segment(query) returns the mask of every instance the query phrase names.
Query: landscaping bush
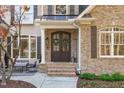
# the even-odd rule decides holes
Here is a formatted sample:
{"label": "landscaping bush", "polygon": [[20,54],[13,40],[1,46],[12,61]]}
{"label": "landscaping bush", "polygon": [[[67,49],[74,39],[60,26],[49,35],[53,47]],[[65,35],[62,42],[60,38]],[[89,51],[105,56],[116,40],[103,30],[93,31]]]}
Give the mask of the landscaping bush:
{"label": "landscaping bush", "polygon": [[85,79],[92,80],[96,78],[96,75],[93,73],[94,74],[90,73],[82,73],[84,74],[80,74],[79,77]]}
{"label": "landscaping bush", "polygon": [[124,75],[123,75],[119,73],[114,73],[110,75],[108,74],[101,74],[99,77],[100,80],[109,81],[124,81]]}
{"label": "landscaping bush", "polygon": [[119,73],[113,73],[111,76],[114,82],[115,81],[124,81],[124,75],[123,75]]}
{"label": "landscaping bush", "polygon": [[102,74],[98,76],[97,76],[93,73],[83,73],[79,75],[79,78],[84,79],[90,80],[97,79],[105,81],[124,81],[124,75],[120,74],[120,73],[106,74]]}
{"label": "landscaping bush", "polygon": [[109,81],[113,81],[113,77],[112,79],[111,75],[107,74],[101,74],[99,77],[100,80]]}

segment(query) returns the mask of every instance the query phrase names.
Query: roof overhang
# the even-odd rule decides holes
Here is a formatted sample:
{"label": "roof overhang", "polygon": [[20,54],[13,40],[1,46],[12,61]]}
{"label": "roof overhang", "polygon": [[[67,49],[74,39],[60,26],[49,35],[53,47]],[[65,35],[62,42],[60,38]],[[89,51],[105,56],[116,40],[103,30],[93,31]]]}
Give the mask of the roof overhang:
{"label": "roof overhang", "polygon": [[60,20],[62,21],[58,20],[42,20],[36,19],[35,21],[36,25],[37,23],[41,25],[40,26],[44,29],[53,29],[51,28],[57,29],[70,28],[75,28],[75,26],[73,24],[74,20]]}
{"label": "roof overhang", "polygon": [[94,18],[79,18],[75,19],[75,22],[77,22],[82,25],[83,24],[92,24],[90,23],[96,19]]}

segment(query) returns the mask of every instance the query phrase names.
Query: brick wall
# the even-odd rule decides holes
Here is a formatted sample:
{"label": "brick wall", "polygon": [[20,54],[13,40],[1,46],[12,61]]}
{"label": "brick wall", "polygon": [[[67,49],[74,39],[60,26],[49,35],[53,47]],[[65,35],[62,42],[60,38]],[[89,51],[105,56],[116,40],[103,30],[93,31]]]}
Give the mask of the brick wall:
{"label": "brick wall", "polygon": [[[97,29],[98,29],[110,26],[117,25],[115,26],[120,26],[124,27],[124,6],[109,6],[105,5],[107,6],[96,6],[91,12],[91,16],[95,18],[96,18],[95,21],[92,22],[91,25],[81,25],[81,37],[82,35],[81,40],[81,62],[82,72],[90,72],[98,74],[103,73],[110,73],[117,72],[124,73],[124,58],[100,58],[99,55],[99,31],[97,30],[97,58],[91,58],[91,46],[92,48],[91,43],[91,26],[97,26]],[[114,20],[114,23],[111,21]]]}

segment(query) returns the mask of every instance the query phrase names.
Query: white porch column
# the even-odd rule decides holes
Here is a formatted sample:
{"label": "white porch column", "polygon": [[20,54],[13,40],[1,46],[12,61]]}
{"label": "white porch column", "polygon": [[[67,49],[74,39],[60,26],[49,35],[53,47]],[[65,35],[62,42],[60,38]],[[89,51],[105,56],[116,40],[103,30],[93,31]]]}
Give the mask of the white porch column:
{"label": "white porch column", "polygon": [[45,29],[41,29],[41,64],[45,64]]}

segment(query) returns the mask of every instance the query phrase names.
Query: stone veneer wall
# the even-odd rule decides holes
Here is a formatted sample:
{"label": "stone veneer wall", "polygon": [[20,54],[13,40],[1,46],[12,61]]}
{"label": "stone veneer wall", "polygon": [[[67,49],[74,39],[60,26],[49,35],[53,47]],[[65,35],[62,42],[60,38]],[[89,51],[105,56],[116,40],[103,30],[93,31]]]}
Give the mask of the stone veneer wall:
{"label": "stone veneer wall", "polygon": [[[107,6],[97,6],[92,10],[90,14],[91,14],[92,17],[96,18],[95,21],[92,22],[91,25],[81,25],[81,31],[82,29],[81,34],[81,62],[82,72],[89,72],[98,74],[105,73],[110,73],[117,72],[124,73],[124,58],[100,58],[99,55],[99,29],[102,28],[111,26],[115,25],[113,26],[119,26],[124,27],[124,6],[109,6],[105,5]],[[97,26],[97,58],[91,58],[91,46],[92,48],[91,43],[91,26]],[[113,19],[115,23],[112,22]]]}

